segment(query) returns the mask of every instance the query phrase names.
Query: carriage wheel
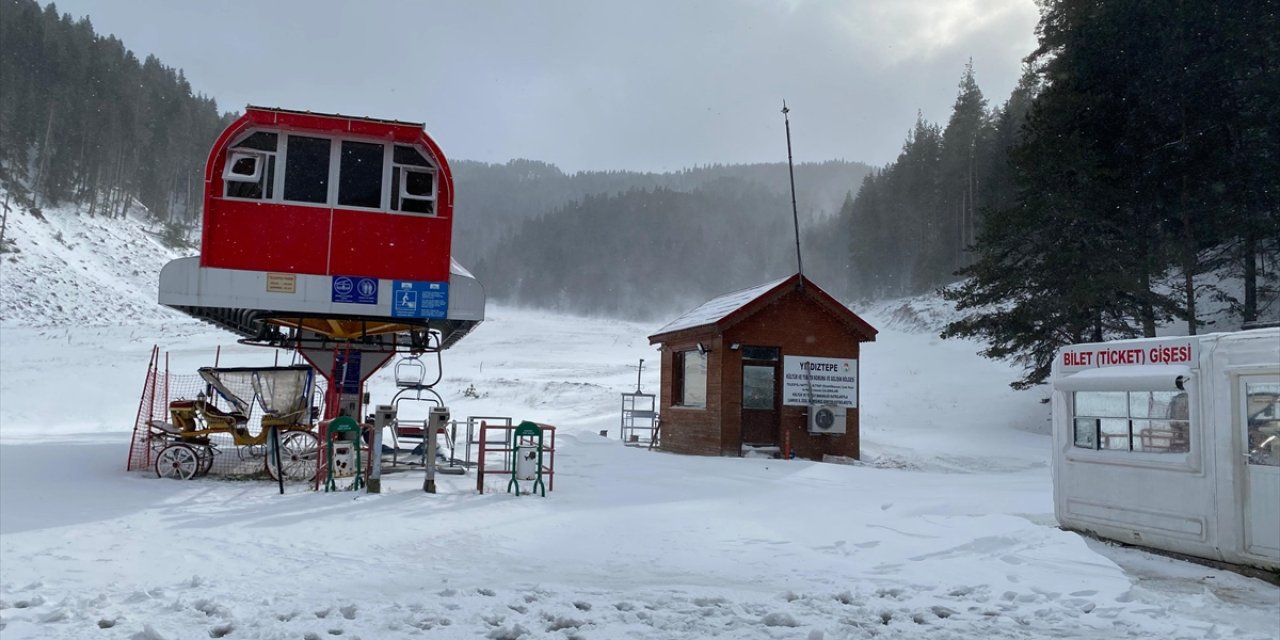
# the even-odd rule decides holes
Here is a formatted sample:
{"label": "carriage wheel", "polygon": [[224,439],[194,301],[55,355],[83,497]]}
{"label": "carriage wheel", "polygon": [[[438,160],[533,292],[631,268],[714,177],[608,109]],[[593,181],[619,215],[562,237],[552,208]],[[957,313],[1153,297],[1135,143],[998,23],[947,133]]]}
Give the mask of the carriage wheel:
{"label": "carriage wheel", "polygon": [[[314,433],[303,431],[290,431],[280,437],[280,459],[286,481],[312,481],[317,473],[318,439]],[[267,454],[266,459],[266,469],[272,480],[279,480],[280,476],[276,471],[274,456]]]}
{"label": "carriage wheel", "polygon": [[199,457],[200,464],[196,474],[203,476],[209,473],[213,465],[217,451],[212,445],[200,447],[197,452]]}
{"label": "carriage wheel", "polygon": [[155,468],[158,478],[190,479],[196,475],[200,466],[200,457],[191,446],[184,444],[171,444],[163,449],[157,457]]}

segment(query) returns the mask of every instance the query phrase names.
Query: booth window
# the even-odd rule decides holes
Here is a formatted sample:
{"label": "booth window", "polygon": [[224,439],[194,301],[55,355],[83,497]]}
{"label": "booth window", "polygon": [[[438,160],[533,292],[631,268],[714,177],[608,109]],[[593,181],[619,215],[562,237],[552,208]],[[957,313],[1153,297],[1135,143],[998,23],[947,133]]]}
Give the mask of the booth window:
{"label": "booth window", "polygon": [[251,199],[269,199],[273,198],[278,138],[278,134],[272,132],[258,131],[251,134],[233,146],[226,163],[223,176],[225,197]]}
{"label": "booth window", "polygon": [[678,352],[674,353],[673,372],[673,405],[691,408],[704,408],[706,404],[707,374],[707,358],[706,354],[696,350]]}
{"label": "booth window", "polygon": [[1189,451],[1189,411],[1187,393],[1179,391],[1143,391],[1137,392],[1115,391],[1082,391],[1073,393],[1073,445],[1079,448],[1102,450],[1117,450],[1154,453],[1185,453]]}
{"label": "booth window", "polygon": [[383,144],[351,141],[342,141],[341,146],[338,205],[343,206],[352,206],[378,209],[382,207],[384,153],[385,148]]}
{"label": "booth window", "polygon": [[330,139],[293,135],[289,135],[286,156],[283,198],[287,201],[324,204],[328,199],[329,173],[332,143]]}
{"label": "booth window", "polygon": [[1265,382],[1247,382],[1246,387],[1246,404],[1248,461],[1249,465],[1268,466],[1280,466],[1280,384]]}
{"label": "booth window", "polygon": [[434,215],[436,194],[435,169],[428,159],[416,148],[406,145],[395,145],[393,153],[391,196],[391,209],[396,211]]}

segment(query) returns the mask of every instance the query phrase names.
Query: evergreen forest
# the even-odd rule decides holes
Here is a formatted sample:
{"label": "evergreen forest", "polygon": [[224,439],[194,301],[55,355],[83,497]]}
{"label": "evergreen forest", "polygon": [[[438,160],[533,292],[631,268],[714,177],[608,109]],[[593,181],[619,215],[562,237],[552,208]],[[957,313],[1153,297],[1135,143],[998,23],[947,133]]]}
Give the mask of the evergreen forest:
{"label": "evergreen forest", "polygon": [[1202,318],[1196,301],[1211,298],[1232,308],[1246,327],[1280,319],[1276,288],[1280,254],[1280,3],[1270,0],[1229,3],[1177,0],[1151,0],[1139,3],[1056,0],[1044,3],[1038,29],[1039,47],[1027,58],[1028,77],[997,115],[997,121],[1022,121],[1015,131],[995,130],[996,152],[1005,156],[987,185],[995,190],[978,203],[978,228],[957,273],[962,282],[945,293],[967,317],[950,325],[943,336],[976,336],[988,343],[985,355],[1013,358],[1024,365],[1025,375],[1013,385],[1020,388],[1046,380],[1056,347],[1077,342],[1155,335],[1160,324],[1178,322],[1194,335]]}
{"label": "evergreen forest", "polygon": [[202,195],[204,162],[214,139],[236,115],[220,113],[214,99],[195,93],[181,71],[165,66],[152,55],[141,61],[116,37],[97,35],[88,17],[74,21],[69,14],[59,14],[54,3],[42,8],[33,0],[0,0],[0,180],[30,207],[79,203],[87,214],[121,218],[136,204],[173,232],[198,222]]}
{"label": "evergreen forest", "polygon": [[[959,69],[955,102],[946,122],[931,122],[918,113],[896,160],[878,168],[843,160],[796,165],[795,184],[805,273],[838,298],[867,301],[939,292],[961,312],[942,337],[976,337],[989,357],[1014,359],[1025,367],[1018,389],[1045,381],[1056,348],[1078,342],[1151,335],[1170,323],[1195,334],[1205,317],[1204,300],[1228,309],[1244,327],[1277,321],[1280,310],[1280,0],[1221,3],[1204,0],[1042,0],[1037,49],[1026,54],[1023,77],[1009,96],[985,97],[972,62]],[[451,159],[456,191],[454,253],[497,301],[656,321],[720,294],[787,276],[797,270],[788,163],[704,166],[663,174],[624,171],[564,173],[549,163],[526,159],[494,164]],[[76,202],[87,215],[122,216],[136,206],[171,236],[188,237],[199,223],[204,160],[215,137],[237,114],[220,112],[214,99],[195,92],[183,73],[150,56],[141,62],[118,40],[34,0],[0,0],[0,178],[25,208]]]}

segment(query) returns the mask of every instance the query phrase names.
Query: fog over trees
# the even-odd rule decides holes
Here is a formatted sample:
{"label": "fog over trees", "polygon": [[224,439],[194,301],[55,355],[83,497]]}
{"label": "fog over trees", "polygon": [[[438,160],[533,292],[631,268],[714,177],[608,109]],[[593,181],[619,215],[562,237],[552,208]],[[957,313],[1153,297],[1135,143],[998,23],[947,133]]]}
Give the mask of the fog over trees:
{"label": "fog over trees", "polygon": [[[1154,334],[1158,325],[1179,322],[1193,333],[1204,314],[1196,300],[1216,299],[1245,323],[1276,318],[1280,256],[1280,2],[1044,0],[1037,51],[1028,52],[1023,79],[1009,96],[984,96],[979,84],[980,70],[959,60],[955,105],[944,123],[917,116],[896,160],[880,168],[843,160],[797,164],[795,179],[806,274],[839,298],[862,301],[941,291],[966,315],[943,335],[981,337],[992,357],[1013,357],[1028,367],[1019,387],[1041,382],[1055,348],[1074,342]],[[480,278],[493,300],[578,312],[658,320],[716,295],[788,276],[796,267],[785,140],[779,139],[777,163],[703,166],[662,174],[622,171],[565,173],[552,165],[528,158],[493,164],[451,159],[456,189],[454,255]],[[152,57],[140,62],[121,42],[33,0],[0,1],[0,178],[24,206],[74,202],[91,215],[119,216],[135,201],[171,231],[198,224],[204,160],[217,134],[237,114],[221,114],[214,99],[194,93],[184,75]],[[793,113],[792,126],[803,127],[803,113]]]}
{"label": "fog over trees", "polygon": [[[454,254],[464,264],[472,264],[492,250],[497,242],[518,232],[519,224],[593,195],[615,195],[630,191],[662,189],[687,192],[724,178],[740,180],[761,187],[771,194],[789,196],[788,168],[786,162],[740,165],[717,165],[689,168],[677,172],[653,173],[626,171],[586,171],[567,175],[553,165],[533,160],[517,159],[500,165],[463,160],[450,160],[458,195],[456,205],[460,211],[455,221]],[[833,160],[820,163],[802,163],[796,166],[797,180],[805,186],[803,197],[798,204],[799,215],[806,228],[833,215],[872,168],[862,163]],[[786,206],[773,214],[791,220],[790,200]],[[785,152],[785,140],[778,140],[779,152]],[[794,234],[788,236],[794,244]]]}
{"label": "fog over trees", "polygon": [[[569,176],[544,163],[522,160],[496,166],[464,161],[453,165],[456,185],[455,256],[473,268],[491,296],[523,304],[584,313],[609,313],[651,319],[683,310],[717,294],[786,276],[796,271],[795,240],[787,163],[700,167],[672,173],[584,172]],[[850,189],[872,170],[867,165],[841,161],[799,164],[796,168],[796,183],[807,186],[797,205],[802,229],[807,232],[805,271],[825,286],[839,287],[847,268],[847,248],[827,237],[839,205],[850,198]]]}

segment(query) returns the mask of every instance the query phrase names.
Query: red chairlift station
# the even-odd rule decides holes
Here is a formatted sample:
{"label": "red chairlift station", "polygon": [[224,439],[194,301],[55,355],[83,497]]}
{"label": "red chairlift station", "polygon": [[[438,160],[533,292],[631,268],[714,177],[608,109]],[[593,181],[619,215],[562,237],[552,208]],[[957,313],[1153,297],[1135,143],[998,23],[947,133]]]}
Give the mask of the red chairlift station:
{"label": "red chairlift station", "polygon": [[217,139],[206,162],[201,255],[172,261],[160,272],[159,303],[238,334],[240,343],[297,350],[329,383],[324,418],[345,414],[360,419],[364,382],[397,353],[436,353],[454,344],[483,320],[485,299],[481,283],[450,258],[454,186],[447,159],[421,124],[249,106]]}

